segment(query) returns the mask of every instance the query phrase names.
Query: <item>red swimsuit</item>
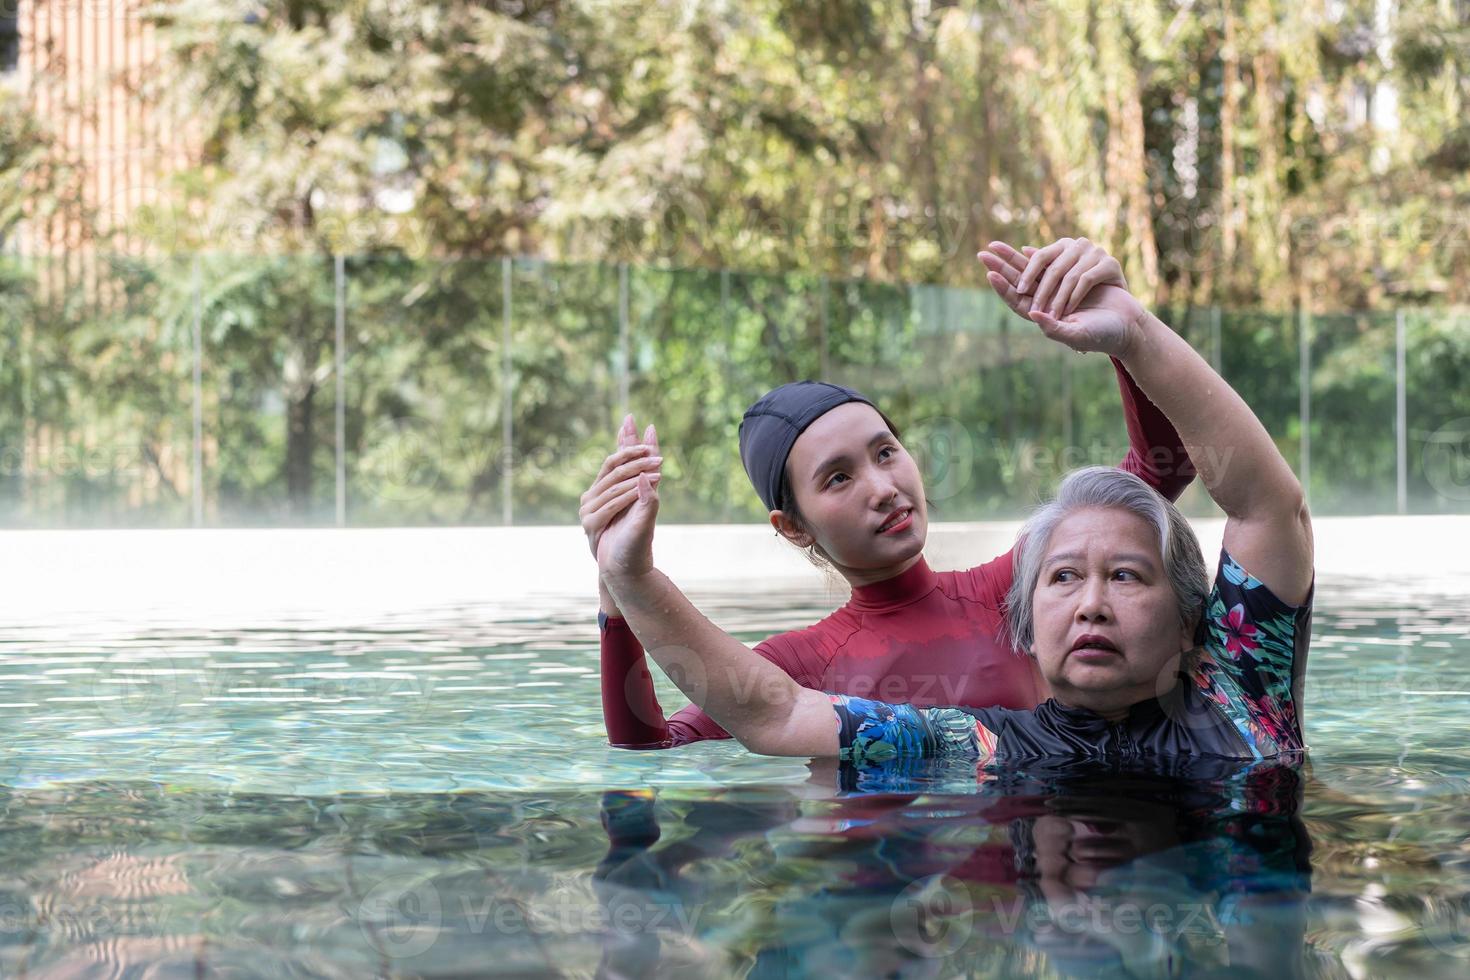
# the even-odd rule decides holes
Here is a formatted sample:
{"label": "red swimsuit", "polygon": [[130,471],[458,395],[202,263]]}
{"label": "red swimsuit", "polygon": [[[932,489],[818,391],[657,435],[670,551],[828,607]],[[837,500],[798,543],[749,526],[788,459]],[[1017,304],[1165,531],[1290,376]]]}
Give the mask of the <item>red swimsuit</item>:
{"label": "red swimsuit", "polygon": [[[1048,695],[1033,660],[1013,652],[1003,631],[1002,603],[1012,581],[1011,551],[982,565],[963,571],[933,572],[923,559],[895,578],[854,589],[848,602],[813,626],[772,636],[753,648],[807,688],[923,707],[946,706],[1032,708]],[[602,702],[610,743],[624,748],[664,748],[712,738],[729,738],[728,733],[692,704],[665,721],[640,644],[623,619],[608,617],[601,638]],[[1172,500],[1178,497],[1195,473],[1175,430],[1114,359],[1122,393],[1131,448],[1120,466],[1145,480]]]}

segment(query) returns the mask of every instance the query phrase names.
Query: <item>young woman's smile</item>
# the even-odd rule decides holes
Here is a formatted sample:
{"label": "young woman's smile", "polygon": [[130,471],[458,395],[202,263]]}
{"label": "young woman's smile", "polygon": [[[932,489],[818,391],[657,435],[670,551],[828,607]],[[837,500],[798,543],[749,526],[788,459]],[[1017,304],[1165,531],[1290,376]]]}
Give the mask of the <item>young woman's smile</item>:
{"label": "young woman's smile", "polygon": [[888,535],[900,534],[913,528],[913,508],[898,508],[887,518],[876,533]]}

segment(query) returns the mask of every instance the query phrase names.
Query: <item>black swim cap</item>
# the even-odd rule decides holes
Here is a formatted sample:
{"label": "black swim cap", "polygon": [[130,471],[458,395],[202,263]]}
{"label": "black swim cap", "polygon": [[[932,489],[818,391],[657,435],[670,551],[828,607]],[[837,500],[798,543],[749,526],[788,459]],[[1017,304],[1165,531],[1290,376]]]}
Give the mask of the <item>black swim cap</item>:
{"label": "black swim cap", "polygon": [[786,510],[787,502],[781,499],[781,484],[788,455],[798,436],[818,418],[835,407],[851,402],[859,402],[874,407],[896,437],[899,431],[869,398],[852,389],[829,383],[806,380],[786,384],[774,389],[755,402],[744,414],[739,430],[739,445],[743,465],[756,491],[769,510]]}

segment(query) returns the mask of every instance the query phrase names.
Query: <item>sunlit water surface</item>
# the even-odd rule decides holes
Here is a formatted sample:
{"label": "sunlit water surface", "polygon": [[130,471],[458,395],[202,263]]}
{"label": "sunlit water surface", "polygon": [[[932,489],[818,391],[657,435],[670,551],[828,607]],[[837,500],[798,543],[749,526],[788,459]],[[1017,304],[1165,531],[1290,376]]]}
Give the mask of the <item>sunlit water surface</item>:
{"label": "sunlit water surface", "polygon": [[[1470,601],[1460,594],[1326,577],[1320,582],[1305,713],[1313,760],[1299,783],[1268,772],[1262,785],[1047,784],[1025,779],[982,785],[962,770],[922,772],[883,795],[841,793],[832,766],[753,757],[728,741],[653,753],[612,750],[603,741],[595,629],[585,601],[547,602],[516,614],[490,606],[328,629],[313,625],[213,633],[92,621],[7,629],[0,653],[0,849],[0,976],[183,975],[389,976],[560,975],[653,976],[1254,975],[1463,977],[1470,974],[1470,755]],[[808,594],[695,596],[711,617],[750,640],[821,617],[832,601],[817,589]],[[684,702],[660,679],[669,712]]]}

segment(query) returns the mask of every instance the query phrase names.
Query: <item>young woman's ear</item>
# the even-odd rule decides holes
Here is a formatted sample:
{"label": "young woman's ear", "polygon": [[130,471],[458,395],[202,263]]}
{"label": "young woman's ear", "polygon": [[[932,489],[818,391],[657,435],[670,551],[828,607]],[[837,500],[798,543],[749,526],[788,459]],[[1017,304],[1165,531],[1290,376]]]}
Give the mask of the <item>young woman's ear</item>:
{"label": "young woman's ear", "polygon": [[772,510],[769,515],[770,522],[779,535],[801,548],[807,548],[815,543],[815,538],[781,510]]}

